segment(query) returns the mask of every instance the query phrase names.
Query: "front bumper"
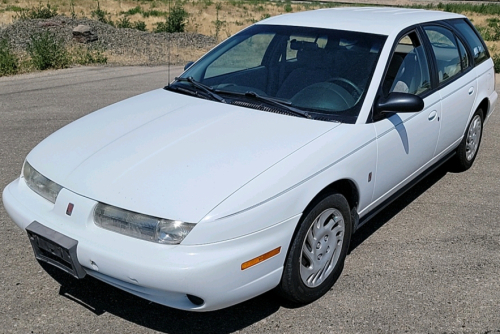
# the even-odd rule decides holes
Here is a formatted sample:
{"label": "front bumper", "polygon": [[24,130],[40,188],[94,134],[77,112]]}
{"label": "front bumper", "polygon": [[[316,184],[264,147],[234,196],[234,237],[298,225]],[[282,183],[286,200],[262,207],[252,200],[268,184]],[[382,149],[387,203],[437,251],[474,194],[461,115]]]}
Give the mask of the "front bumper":
{"label": "front bumper", "polygon": [[[233,305],[258,295],[275,287],[280,281],[287,250],[300,215],[291,218],[254,233],[221,242],[199,245],[163,245],[136,239],[100,228],[93,223],[93,210],[97,202],[74,193],[66,189],[61,190],[55,204],[50,203],[29,189],[23,179],[17,179],[4,189],[3,200],[6,211],[17,225],[24,229],[34,221],[78,241],[77,258],[87,274],[116,287],[157,303],[180,309],[198,311],[210,311]],[[282,251],[277,255],[246,270],[241,270],[241,264],[280,246]],[[203,305],[196,305],[187,298],[187,294],[203,299]],[[65,213],[69,203],[75,205],[71,217]]]}

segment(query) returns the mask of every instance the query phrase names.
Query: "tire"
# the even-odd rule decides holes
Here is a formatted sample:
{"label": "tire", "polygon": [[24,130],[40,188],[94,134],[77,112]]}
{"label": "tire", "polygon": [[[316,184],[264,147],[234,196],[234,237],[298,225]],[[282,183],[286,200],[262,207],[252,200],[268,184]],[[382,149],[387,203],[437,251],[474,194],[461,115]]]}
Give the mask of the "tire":
{"label": "tire", "polygon": [[281,281],[278,287],[279,294],[293,303],[302,304],[307,304],[323,296],[333,285],[341,274],[349,246],[352,230],[351,216],[348,203],[344,196],[340,194],[331,194],[314,202],[310,209],[305,212],[292,242],[287,256]]}
{"label": "tire", "polygon": [[483,111],[480,109],[478,109],[472,118],[469,124],[462,140],[456,150],[456,154],[453,160],[452,170],[458,172],[462,172],[468,170],[472,165],[477,155],[481,141],[482,136],[483,124]]}

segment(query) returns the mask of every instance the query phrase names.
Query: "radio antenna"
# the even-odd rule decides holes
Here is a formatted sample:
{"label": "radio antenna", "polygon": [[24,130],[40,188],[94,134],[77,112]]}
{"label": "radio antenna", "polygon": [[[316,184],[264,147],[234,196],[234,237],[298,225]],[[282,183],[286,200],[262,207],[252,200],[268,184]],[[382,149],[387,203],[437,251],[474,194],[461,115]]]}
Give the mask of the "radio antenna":
{"label": "radio antenna", "polygon": [[170,27],[171,19],[171,0],[168,0],[168,13],[167,22],[168,46],[168,85],[169,85],[171,81],[170,76],[171,56],[171,31]]}

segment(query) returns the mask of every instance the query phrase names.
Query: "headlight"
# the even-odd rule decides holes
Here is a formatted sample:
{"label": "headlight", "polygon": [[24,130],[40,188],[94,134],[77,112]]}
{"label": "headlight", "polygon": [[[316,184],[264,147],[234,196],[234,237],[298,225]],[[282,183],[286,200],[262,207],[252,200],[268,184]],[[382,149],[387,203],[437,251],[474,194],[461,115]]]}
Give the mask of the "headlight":
{"label": "headlight", "polygon": [[165,244],[179,244],[188,234],[192,230],[196,224],[164,219],[142,214],[100,203],[95,207],[94,214],[94,220],[96,224],[101,227],[121,234],[149,241]]}
{"label": "headlight", "polygon": [[37,171],[26,161],[23,167],[23,174],[25,181],[29,188],[41,196],[53,203],[55,203],[57,197],[62,187],[56,183],[45,177]]}

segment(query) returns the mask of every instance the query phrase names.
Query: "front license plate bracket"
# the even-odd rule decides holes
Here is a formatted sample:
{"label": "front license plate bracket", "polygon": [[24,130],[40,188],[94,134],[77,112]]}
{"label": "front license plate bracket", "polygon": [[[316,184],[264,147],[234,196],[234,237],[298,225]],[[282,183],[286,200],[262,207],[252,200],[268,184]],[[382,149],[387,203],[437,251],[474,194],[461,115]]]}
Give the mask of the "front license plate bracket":
{"label": "front license plate bracket", "polygon": [[27,233],[35,255],[36,259],[50,264],[58,268],[79,279],[85,277],[86,273],[85,271],[78,261],[77,256],[77,249],[78,241],[68,237],[41,224],[34,220],[31,224],[26,227]]}

